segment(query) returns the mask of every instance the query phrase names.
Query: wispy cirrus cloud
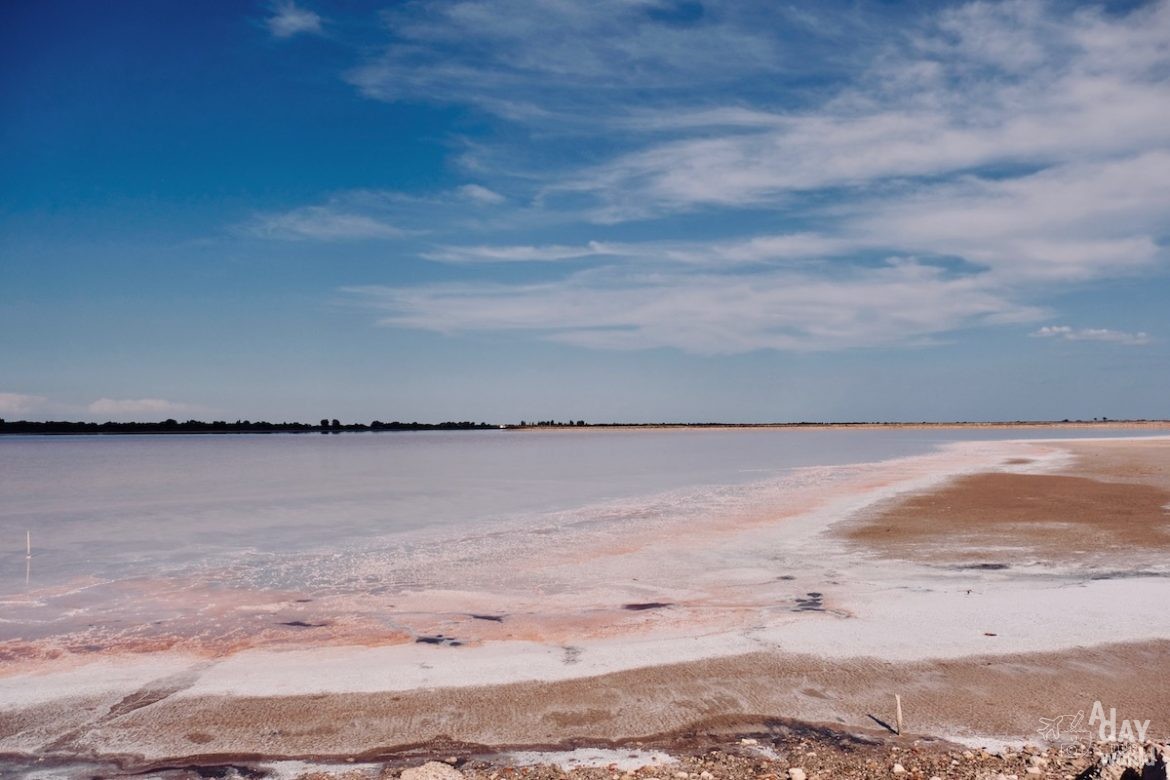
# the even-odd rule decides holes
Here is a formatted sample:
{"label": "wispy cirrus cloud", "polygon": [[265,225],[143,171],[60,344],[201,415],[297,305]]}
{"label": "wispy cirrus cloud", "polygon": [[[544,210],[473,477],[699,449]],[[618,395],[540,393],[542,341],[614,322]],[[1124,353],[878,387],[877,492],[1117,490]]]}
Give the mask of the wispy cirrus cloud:
{"label": "wispy cirrus cloud", "polygon": [[[925,343],[960,329],[1041,319],[1054,292],[1099,280],[1167,271],[1170,208],[1170,2],[1159,0],[1122,12],[1020,0],[956,4],[897,21],[827,10],[797,14],[761,4],[643,2],[556,6],[543,17],[532,0],[509,0],[506,9],[484,3],[424,1],[384,16],[393,45],[346,77],[366,95],[377,100],[439,100],[473,106],[501,121],[498,137],[479,141],[467,158],[486,187],[503,178],[548,220],[592,226],[594,241],[533,243],[443,239],[422,256],[450,264],[562,263],[559,277],[535,284],[478,277],[463,284],[375,285],[349,291],[383,312],[383,324],[452,333],[502,329],[597,348],[670,347],[704,353],[770,348],[800,350]],[[817,47],[817,72],[808,74],[785,43]],[[614,240],[627,225],[661,226],[653,240]],[[859,43],[838,59],[826,53],[843,37]],[[784,230],[751,230],[768,213]]]}
{"label": "wispy cirrus cloud", "polygon": [[495,246],[489,245],[467,246],[445,246],[425,252],[422,257],[439,262],[460,264],[481,263],[494,263],[555,262],[602,256],[619,256],[624,253],[621,247],[604,245],[599,242],[590,242],[584,245],[513,245]]}
{"label": "wispy cirrus cloud", "polygon": [[245,228],[248,233],[261,238],[287,240],[344,241],[351,240],[390,239],[402,237],[406,232],[373,215],[349,211],[334,205],[300,207],[283,213],[257,215]]}
{"label": "wispy cirrus cloud", "polygon": [[929,343],[941,333],[973,325],[1035,321],[1045,312],[1015,301],[981,279],[950,275],[943,269],[906,260],[894,260],[877,267],[845,270],[827,276],[790,270],[776,270],[748,275],[627,271],[611,267],[577,272],[560,281],[525,285],[442,284],[406,288],[368,287],[347,288],[347,292],[384,311],[380,324],[453,333],[479,330],[536,332],[545,339],[594,348],[615,349],[673,348],[705,354],[723,354],[765,349],[812,351]]}
{"label": "wispy cirrus cloud", "polygon": [[248,221],[235,227],[235,232],[258,238],[282,240],[332,242],[399,239],[442,229],[475,226],[489,214],[498,220],[501,206],[507,203],[506,197],[482,185],[468,183],[450,190],[421,195],[387,190],[351,190],[331,194],[319,203],[301,206],[282,211],[257,213]]}
{"label": "wispy cirrus cloud", "polygon": [[470,183],[459,186],[455,191],[462,197],[477,203],[492,205],[500,204],[505,202],[506,198],[502,195],[488,188],[478,184],[473,183]]}
{"label": "wispy cirrus cloud", "polygon": [[847,233],[912,252],[956,256],[990,270],[1005,281],[1024,283],[1042,279],[1067,282],[1125,274],[1148,268],[1167,255],[1159,240],[1170,226],[1165,207],[1170,201],[1170,149],[1154,149],[1123,157],[1067,164],[1009,178],[960,177],[941,183],[924,185],[891,197],[863,198],[844,208],[854,211],[840,223]]}
{"label": "wispy cirrus cloud", "polygon": [[1103,328],[1075,328],[1068,326],[1043,326],[1029,335],[1039,338],[1050,338],[1071,341],[1086,341],[1105,342],[1133,346],[1147,345],[1151,341],[1149,335],[1144,332],[1129,332]]}
{"label": "wispy cirrus cloud", "polygon": [[434,261],[452,263],[544,263],[599,258],[616,258],[633,263],[652,264],[679,264],[725,268],[729,266],[831,257],[867,247],[866,242],[855,239],[800,232],[796,233],[761,235],[743,239],[706,241],[588,242],[578,245],[446,245],[424,253],[423,257]]}
{"label": "wispy cirrus cloud", "polygon": [[[770,203],[784,194],[834,187],[860,188],[881,181],[968,172],[992,165],[1050,166],[1113,158],[1167,146],[1170,141],[1170,84],[1164,76],[1170,56],[1156,41],[1170,33],[1170,7],[1162,2],[1119,19],[1090,10],[1063,16],[1044,3],[1007,2],[994,4],[976,3],[947,11],[921,32],[901,42],[907,51],[886,53],[832,99],[810,110],[658,110],[657,126],[697,132],[629,152],[549,187],[549,192],[588,192],[601,202],[594,216],[601,221],[619,221],[708,206],[750,206]],[[653,124],[655,113],[643,113],[641,121]]]}
{"label": "wispy cirrus cloud", "polygon": [[291,0],[284,0],[273,5],[271,15],[266,18],[265,22],[271,34],[278,38],[289,38],[302,34],[320,34],[324,32],[322,18],[312,10],[299,6]]}
{"label": "wispy cirrus cloud", "polygon": [[598,0],[588,3],[546,3],[535,0],[464,0],[460,2],[428,0],[388,9],[382,16],[390,41],[382,53],[347,73],[347,79],[370,97],[383,100],[422,100],[473,105],[510,120],[558,123],[566,119],[588,117],[594,107],[640,94],[645,101],[649,90],[667,96],[708,85],[722,86],[790,68],[800,54],[769,30],[771,25],[798,26],[781,10],[759,5],[712,1],[700,4],[650,0]]}

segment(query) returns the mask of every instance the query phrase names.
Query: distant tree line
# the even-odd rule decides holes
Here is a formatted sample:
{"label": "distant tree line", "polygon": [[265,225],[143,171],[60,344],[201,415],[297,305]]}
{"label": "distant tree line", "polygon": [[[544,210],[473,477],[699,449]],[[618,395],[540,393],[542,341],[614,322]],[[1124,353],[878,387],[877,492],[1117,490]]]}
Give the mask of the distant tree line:
{"label": "distant tree line", "polygon": [[809,428],[878,427],[899,428],[908,426],[945,428],[952,427],[1022,427],[1033,426],[1040,427],[1061,424],[1089,425],[1095,423],[1119,425],[1133,423],[1168,423],[1170,419],[1127,418],[1116,419],[1103,416],[1086,419],[1039,420],[969,421],[802,421],[743,423],[711,422],[625,422],[587,423],[583,420],[561,422],[553,420],[530,421],[522,420],[517,424],[503,426],[512,429],[546,427],[633,428]]}
{"label": "distant tree line", "polygon": [[587,423],[583,420],[560,422],[553,420],[547,420],[531,422],[522,420],[517,427],[564,427],[568,426],[573,427],[585,427]]}
{"label": "distant tree line", "polygon": [[[814,422],[752,423],[669,423],[588,423],[584,420],[557,421],[553,420],[521,421],[517,424],[501,425],[469,421],[430,423],[373,420],[369,423],[343,423],[335,418],[322,418],[318,424],[240,420],[232,422],[220,420],[208,422],[195,420],[180,421],[169,419],[158,422],[131,422],[9,421],[0,418],[0,434],[100,434],[173,433],[319,433],[403,431],[516,429],[545,427],[634,428],[673,428],[684,427],[707,428],[780,428],[873,426],[894,428],[906,425],[937,426],[1041,426],[1053,424],[1057,421],[1011,421],[985,423],[945,422]],[[1169,422],[1164,420],[1115,420],[1105,417],[1090,420],[1064,420],[1060,423],[1089,424],[1093,423],[1108,424],[1154,422]]]}
{"label": "distant tree line", "polygon": [[105,422],[101,423],[62,421],[7,421],[0,417],[0,434],[123,434],[146,433],[330,433],[362,431],[402,431],[499,429],[498,425],[471,421],[432,423],[406,422],[383,422],[376,419],[370,423],[342,423],[336,419],[322,419],[318,425],[296,422],[278,422],[239,420],[232,422],[222,420],[209,422],[196,420],[178,421],[171,418],[160,422]]}

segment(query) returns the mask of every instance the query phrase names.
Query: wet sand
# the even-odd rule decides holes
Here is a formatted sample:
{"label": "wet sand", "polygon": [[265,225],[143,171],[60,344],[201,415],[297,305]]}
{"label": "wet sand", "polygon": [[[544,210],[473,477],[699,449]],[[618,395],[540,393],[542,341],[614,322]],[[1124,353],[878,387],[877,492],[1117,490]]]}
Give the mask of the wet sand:
{"label": "wet sand", "polygon": [[[552,559],[627,577],[606,592],[531,594],[542,615],[494,611],[481,599],[449,590],[405,594],[409,609],[443,609],[379,640],[362,628],[314,637],[328,611],[263,613],[303,639],[257,645],[141,648],[97,646],[92,653],[35,654],[45,643],[29,642],[0,671],[0,754],[114,760],[127,768],[280,758],[344,759],[533,746],[600,745],[641,741],[682,744],[693,732],[732,728],[748,732],[777,718],[820,723],[845,732],[869,733],[891,720],[893,693],[903,696],[909,732],[971,741],[1036,740],[1041,718],[1070,717],[1100,701],[1124,718],[1150,719],[1151,736],[1170,737],[1170,619],[1166,615],[1170,440],[1017,443],[1002,458],[1000,443],[945,460],[955,475],[931,474],[931,460],[909,460],[895,472],[862,470],[851,494],[818,504],[804,497],[787,512],[745,516],[719,529],[690,528],[664,543],[670,570],[627,569],[649,561],[640,540],[612,544],[607,557],[561,550]],[[806,564],[763,573],[742,568],[677,570],[683,561],[710,563],[741,550],[774,548]],[[567,606],[600,597],[612,605],[582,618]],[[516,578],[545,573],[522,559],[513,570]],[[451,624],[461,627],[474,641],[452,640]],[[678,557],[697,545],[707,557]],[[550,603],[567,607],[559,622]]]}
{"label": "wet sand", "polygon": [[529,683],[408,692],[267,697],[175,697],[185,680],[178,678],[116,701],[98,697],[56,704],[0,718],[0,732],[13,733],[34,725],[40,733],[59,735],[35,752],[122,759],[125,769],[140,769],[181,758],[187,764],[228,763],[276,757],[332,761],[384,759],[428,749],[442,755],[517,748],[551,748],[641,742],[678,747],[692,734],[713,730],[748,732],[764,729],[776,718],[816,723],[847,733],[870,734],[893,720],[893,692],[902,695],[908,732],[959,737],[995,732],[1037,741],[1041,719],[1088,712],[1097,699],[1117,709],[1121,717],[1151,719],[1151,734],[1165,738],[1170,710],[1170,676],[1165,674],[1170,641],[1104,646],[1067,652],[976,656],[957,660],[893,663],[870,659],[830,662],[815,657],[765,653],[648,668],[551,684]]}
{"label": "wet sand", "polygon": [[[1066,562],[1114,560],[1124,567],[1170,551],[1170,441],[1160,440],[1061,444],[1076,459],[1058,474],[982,473],[963,476],[938,489],[892,498],[864,514],[861,520],[848,526],[842,533],[849,541],[890,556],[925,561],[968,561],[990,559],[1006,562],[1037,561]],[[1027,465],[1024,458],[1010,465]]]}

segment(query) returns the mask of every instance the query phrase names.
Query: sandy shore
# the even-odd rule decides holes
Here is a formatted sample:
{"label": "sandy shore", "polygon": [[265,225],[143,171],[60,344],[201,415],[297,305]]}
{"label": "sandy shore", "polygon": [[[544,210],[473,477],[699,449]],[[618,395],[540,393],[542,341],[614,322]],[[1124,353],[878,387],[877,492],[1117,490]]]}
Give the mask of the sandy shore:
{"label": "sandy shore", "polygon": [[[424,751],[467,754],[504,748],[678,742],[712,730],[758,731],[781,718],[823,724],[842,733],[873,734],[892,718],[893,693],[904,699],[908,731],[976,744],[1036,740],[1042,718],[1072,717],[1100,702],[1123,718],[1149,720],[1151,736],[1170,735],[1170,572],[1164,558],[1170,543],[1170,439],[983,443],[932,456],[849,471],[828,495],[817,481],[772,497],[768,505],[717,528],[681,525],[658,547],[632,536],[596,549],[560,550],[540,558],[540,565],[592,572],[606,589],[531,595],[496,622],[474,614],[484,605],[450,590],[401,595],[416,623],[387,643],[354,629],[288,644],[253,644],[227,650],[180,644],[148,653],[108,647],[100,653],[43,652],[42,642],[9,642],[0,678],[0,752],[9,756],[113,761],[126,768],[282,758],[379,760]],[[553,619],[550,604],[593,603],[588,620]],[[410,641],[423,629],[450,637],[451,625],[463,632],[458,643]],[[547,571],[520,555],[513,568],[517,579],[547,575]]]}
{"label": "sandy shore", "polygon": [[231,758],[270,756],[336,760],[385,758],[432,742],[437,752],[563,747],[637,740],[670,743],[670,736],[732,725],[743,732],[761,729],[776,717],[829,725],[838,729],[865,733],[893,721],[893,693],[902,695],[909,731],[995,745],[981,735],[992,733],[1037,740],[1042,719],[1089,712],[1094,700],[1105,702],[1125,716],[1151,720],[1163,735],[1170,718],[1170,676],[1165,674],[1170,640],[1087,648],[1057,653],[986,655],[947,660],[898,663],[869,658],[841,661],[775,653],[761,653],[639,669],[553,683],[531,683],[378,693],[319,694],[275,697],[173,695],[184,680],[175,678],[116,701],[102,695],[61,700],[0,718],[0,732],[15,733],[31,729],[56,737],[38,751],[125,758],[133,764],[163,763],[181,757],[186,763],[213,763]]}
{"label": "sandy shore", "polygon": [[[1170,447],[1164,439],[1128,441],[1077,442],[1060,445],[1076,458],[1058,474],[978,473],[957,478],[939,489],[893,498],[864,513],[862,521],[852,524],[844,533],[849,540],[891,556],[933,561],[969,561],[991,556],[1004,561],[1086,562],[1116,560],[1134,569],[1138,560],[1162,560],[1170,549]],[[1027,465],[1027,458],[1019,458],[1018,465]]]}

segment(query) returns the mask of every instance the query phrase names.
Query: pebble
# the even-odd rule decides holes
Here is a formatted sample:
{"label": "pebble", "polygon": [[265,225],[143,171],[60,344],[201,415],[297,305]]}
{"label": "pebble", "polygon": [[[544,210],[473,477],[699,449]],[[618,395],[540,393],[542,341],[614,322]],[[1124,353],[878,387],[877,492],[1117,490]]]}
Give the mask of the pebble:
{"label": "pebble", "polygon": [[1025,771],[1027,775],[1037,776],[1042,774],[1042,770],[1037,766],[1028,766]]}
{"label": "pebble", "polygon": [[740,743],[746,745],[758,745],[758,740],[751,738],[741,738]]}
{"label": "pebble", "polygon": [[[676,755],[676,763],[647,765],[635,770],[621,770],[616,765],[564,768],[547,765],[508,769],[479,758],[460,757],[459,769],[442,766],[442,777],[414,777],[421,767],[407,773],[403,780],[862,780],[1015,780],[1072,780],[1091,758],[1093,747],[1085,746],[1077,753],[1014,748],[1014,759],[981,758],[979,748],[926,743],[910,745],[906,740],[895,753],[889,743],[821,744],[782,733],[777,736],[756,738],[759,748],[747,748],[738,736],[726,740],[719,749],[702,743],[698,752]],[[378,775],[360,777],[349,764],[332,775],[318,774],[305,775],[297,780],[374,780]],[[398,780],[402,765],[385,767],[380,780]],[[758,753],[766,747],[777,750],[777,757],[770,761]],[[1163,775],[1156,780],[1169,780]]]}

